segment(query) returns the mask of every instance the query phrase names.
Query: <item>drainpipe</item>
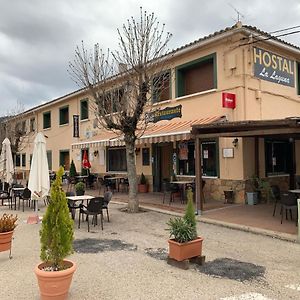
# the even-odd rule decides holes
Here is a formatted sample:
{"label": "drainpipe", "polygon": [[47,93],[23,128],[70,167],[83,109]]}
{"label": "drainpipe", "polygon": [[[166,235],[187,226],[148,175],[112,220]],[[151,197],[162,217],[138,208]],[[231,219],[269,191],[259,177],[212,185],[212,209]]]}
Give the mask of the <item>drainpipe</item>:
{"label": "drainpipe", "polygon": [[298,209],[298,243],[300,243],[300,199],[297,199]]}
{"label": "drainpipe", "polygon": [[244,97],[243,106],[243,119],[246,120],[247,112],[247,94],[248,90],[247,73],[246,75],[247,67],[247,50],[245,47],[243,50],[243,80],[244,92],[243,99]]}

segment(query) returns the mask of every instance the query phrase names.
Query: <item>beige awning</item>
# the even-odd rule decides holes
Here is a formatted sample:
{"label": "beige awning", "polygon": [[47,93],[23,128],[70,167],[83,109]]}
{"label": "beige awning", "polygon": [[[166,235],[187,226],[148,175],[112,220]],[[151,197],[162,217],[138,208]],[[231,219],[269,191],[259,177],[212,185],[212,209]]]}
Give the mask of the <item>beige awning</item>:
{"label": "beige awning", "polygon": [[[167,121],[161,121],[158,123],[148,125],[147,129],[144,132],[137,140],[136,145],[145,144],[168,142],[171,142],[185,140],[189,140],[191,137],[191,133],[192,125],[199,124],[207,124],[217,122],[222,120],[225,116],[214,116],[205,118],[182,121],[175,120]],[[102,133],[88,140],[72,144],[72,149],[93,148],[110,146],[112,147],[121,146],[125,145],[123,135],[118,135],[117,133],[104,131]]]}

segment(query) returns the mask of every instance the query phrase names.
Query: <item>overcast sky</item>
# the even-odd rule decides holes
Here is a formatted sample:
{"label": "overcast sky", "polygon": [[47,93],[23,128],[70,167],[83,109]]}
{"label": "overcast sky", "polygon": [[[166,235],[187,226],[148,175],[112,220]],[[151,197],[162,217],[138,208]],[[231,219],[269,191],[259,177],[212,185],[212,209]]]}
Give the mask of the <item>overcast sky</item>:
{"label": "overcast sky", "polygon": [[[15,108],[19,102],[27,109],[71,92],[79,88],[72,81],[67,72],[68,62],[74,58],[74,48],[83,40],[88,48],[92,48],[94,43],[99,43],[103,49],[116,47],[117,37],[116,29],[121,27],[124,22],[131,16],[138,16],[140,5],[149,12],[154,12],[160,21],[166,24],[166,30],[171,32],[173,36],[169,45],[170,49],[176,48],[206,35],[233,25],[237,20],[236,8],[242,14],[241,21],[245,24],[251,25],[268,32],[294,26],[300,25],[300,0],[257,0],[247,1],[229,0],[225,1],[217,0],[204,1],[196,0],[103,0],[0,0],[0,117]],[[285,40],[300,46],[300,33],[285,37]]]}

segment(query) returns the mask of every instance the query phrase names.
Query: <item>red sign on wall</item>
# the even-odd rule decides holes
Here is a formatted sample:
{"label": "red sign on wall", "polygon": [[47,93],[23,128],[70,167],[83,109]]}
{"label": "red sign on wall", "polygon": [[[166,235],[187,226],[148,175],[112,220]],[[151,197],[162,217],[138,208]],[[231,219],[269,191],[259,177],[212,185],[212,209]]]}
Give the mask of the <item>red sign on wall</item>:
{"label": "red sign on wall", "polygon": [[229,108],[230,108],[234,109],[236,106],[236,95],[231,93],[223,92],[222,95],[222,107]]}

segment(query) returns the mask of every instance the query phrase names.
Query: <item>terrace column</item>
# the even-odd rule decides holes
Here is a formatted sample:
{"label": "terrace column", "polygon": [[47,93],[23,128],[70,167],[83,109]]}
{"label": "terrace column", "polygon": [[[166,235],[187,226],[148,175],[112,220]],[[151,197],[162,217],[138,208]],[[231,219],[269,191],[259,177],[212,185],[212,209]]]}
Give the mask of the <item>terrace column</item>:
{"label": "terrace column", "polygon": [[195,142],[195,157],[196,155],[195,162],[195,174],[196,178],[195,179],[196,199],[196,211],[198,215],[201,215],[203,210],[203,197],[202,182],[202,178],[201,151],[201,143],[200,138],[196,137]]}

